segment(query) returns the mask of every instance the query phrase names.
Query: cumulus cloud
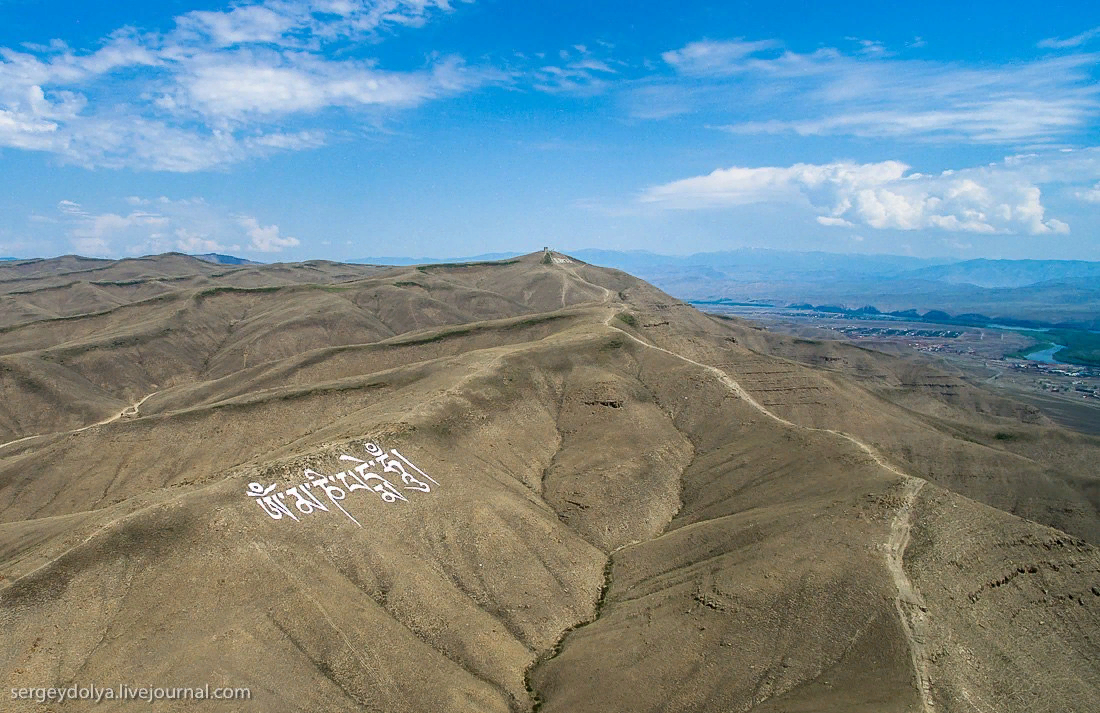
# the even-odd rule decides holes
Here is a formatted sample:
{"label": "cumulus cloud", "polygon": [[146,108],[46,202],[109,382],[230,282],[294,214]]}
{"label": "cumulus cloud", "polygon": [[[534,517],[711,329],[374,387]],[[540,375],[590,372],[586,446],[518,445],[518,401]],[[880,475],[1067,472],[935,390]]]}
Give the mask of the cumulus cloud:
{"label": "cumulus cloud", "polygon": [[[327,136],[321,123],[291,132],[282,127],[285,120],[316,117],[325,109],[370,107],[379,111],[404,109],[505,79],[503,73],[467,66],[460,58],[435,57],[427,68],[397,72],[380,69],[371,59],[349,57],[349,48],[363,48],[396,28],[420,26],[436,15],[453,11],[456,3],[445,0],[265,0],[237,5],[225,11],[193,11],[175,18],[175,27],[168,32],[142,32],[126,28],[107,36],[96,51],[81,53],[60,42],[14,49],[0,47],[0,146],[53,153],[77,165],[177,171],[205,170],[280,151],[308,149],[323,144]],[[342,59],[334,59],[328,48],[339,43]]]}
{"label": "cumulus cloud", "polygon": [[237,217],[238,222],[245,230],[250,240],[249,249],[260,252],[279,252],[286,248],[299,246],[300,242],[297,238],[280,236],[280,231],[277,225],[262,226],[256,218],[242,215]]}
{"label": "cumulus cloud", "polygon": [[1029,180],[1028,174],[1040,174],[1030,162],[1001,164],[929,175],[913,172],[907,164],[895,160],[864,164],[843,161],[826,164],[797,164],[787,167],[733,167],[653,187],[644,192],[640,201],[662,208],[686,210],[766,202],[784,202],[805,205],[817,213],[816,222],[826,226],[905,230],[937,229],[951,232],[1053,234],[1069,233],[1069,226],[1059,219],[1047,218],[1040,187]]}
{"label": "cumulus cloud", "polygon": [[208,39],[211,44],[217,47],[229,47],[234,45],[250,43],[273,43],[278,41],[293,28],[302,24],[305,19],[301,13],[302,6],[290,4],[275,9],[261,5],[246,5],[235,7],[228,11],[192,11],[176,19],[177,28],[184,37],[191,35]]}
{"label": "cumulus cloud", "polygon": [[276,253],[302,244],[297,238],[281,235],[278,225],[263,225],[256,217],[232,212],[199,198],[175,199],[162,196],[156,198],[130,196],[121,201],[132,208],[128,212],[94,211],[72,200],[61,200],[57,206],[57,217],[49,220],[49,224],[60,228],[76,252],[87,255],[102,256],[136,255],[175,251],[193,254],[212,252],[235,252]]}
{"label": "cumulus cloud", "polygon": [[1079,199],[1089,203],[1100,203],[1100,182],[1089,188],[1076,191],[1075,196]]}
{"label": "cumulus cloud", "polygon": [[214,239],[190,232],[185,228],[177,228],[174,232],[175,240],[174,245],[175,249],[185,253],[194,254],[201,254],[239,249],[238,246],[229,247]]}
{"label": "cumulus cloud", "polygon": [[78,203],[68,200],[61,200],[57,206],[72,246],[80,254],[95,256],[105,256],[111,254],[113,242],[121,238],[131,238],[149,236],[159,237],[170,221],[165,216],[140,210],[136,210],[124,215],[116,213],[91,213]]}

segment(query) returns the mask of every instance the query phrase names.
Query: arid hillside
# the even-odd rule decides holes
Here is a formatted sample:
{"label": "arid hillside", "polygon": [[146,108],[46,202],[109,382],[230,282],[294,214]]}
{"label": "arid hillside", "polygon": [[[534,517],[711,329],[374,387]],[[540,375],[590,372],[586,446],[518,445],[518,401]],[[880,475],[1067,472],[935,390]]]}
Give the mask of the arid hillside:
{"label": "arid hillside", "polygon": [[742,321],[709,317],[623,272],[594,267],[555,252],[503,262],[392,268],[331,263],[225,266],[174,254],[115,262],[72,257],[0,264],[0,683],[6,710],[125,710],[129,703],[7,701],[11,688],[127,685],[248,687],[252,701],[158,702],[152,710],[452,712],[800,711],[882,713],[1088,711],[1100,694],[1100,441],[1060,428],[1035,410],[985,392],[917,357],[887,355],[844,344],[782,338]]}

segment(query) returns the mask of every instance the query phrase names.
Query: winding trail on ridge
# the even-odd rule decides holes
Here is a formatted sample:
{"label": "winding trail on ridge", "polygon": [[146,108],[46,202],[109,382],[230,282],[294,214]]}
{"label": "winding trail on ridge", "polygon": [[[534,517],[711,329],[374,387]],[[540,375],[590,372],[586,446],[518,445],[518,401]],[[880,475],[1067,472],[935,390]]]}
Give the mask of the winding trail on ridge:
{"label": "winding trail on ridge", "polygon": [[903,491],[903,501],[891,525],[890,536],[887,545],[887,564],[898,592],[895,602],[895,608],[909,644],[910,655],[922,702],[922,713],[931,713],[934,708],[927,654],[925,648],[927,637],[926,607],[922,595],[904,572],[904,554],[910,538],[912,510],[921,489],[927,481],[911,477],[905,484]]}
{"label": "winding trail on ridge", "polygon": [[24,437],[0,444],[0,449],[22,442],[51,435],[79,433],[93,428],[111,423],[125,417],[130,417],[137,416],[141,405],[147,400],[160,391],[154,391],[117,413],[101,421],[75,429],[43,434],[36,434]]}
{"label": "winding trail on ridge", "polygon": [[928,658],[925,645],[927,638],[926,606],[921,595],[904,570],[904,554],[909,541],[912,522],[912,513],[919,493],[927,481],[911,476],[887,461],[872,447],[851,435],[832,429],[802,426],[773,413],[760,403],[743,387],[724,371],[645,341],[611,323],[618,313],[611,312],[604,321],[605,325],[647,348],[662,352],[710,372],[727,388],[759,413],[785,426],[833,434],[850,442],[874,460],[877,465],[903,478],[902,502],[892,521],[888,540],[885,544],[886,564],[896,588],[895,606],[908,646],[921,703],[921,713],[932,713],[934,709]]}

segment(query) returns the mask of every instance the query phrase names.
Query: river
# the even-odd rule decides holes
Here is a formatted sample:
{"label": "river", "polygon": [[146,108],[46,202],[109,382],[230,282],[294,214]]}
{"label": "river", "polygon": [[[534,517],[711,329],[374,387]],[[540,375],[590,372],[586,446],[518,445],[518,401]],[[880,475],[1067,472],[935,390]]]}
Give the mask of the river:
{"label": "river", "polygon": [[1025,357],[1029,360],[1052,364],[1059,364],[1063,363],[1054,359],[1054,354],[1066,346],[1054,344],[1049,348],[1030,353]]}

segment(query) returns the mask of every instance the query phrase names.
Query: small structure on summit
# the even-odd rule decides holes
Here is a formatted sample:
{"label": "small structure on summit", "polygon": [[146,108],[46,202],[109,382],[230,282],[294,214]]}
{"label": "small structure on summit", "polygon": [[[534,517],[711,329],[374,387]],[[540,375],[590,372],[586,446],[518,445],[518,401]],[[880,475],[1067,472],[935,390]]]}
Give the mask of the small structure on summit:
{"label": "small structure on summit", "polygon": [[550,247],[543,247],[543,254],[542,264],[573,264],[576,262],[569,258],[559,254],[559,255],[554,254]]}

